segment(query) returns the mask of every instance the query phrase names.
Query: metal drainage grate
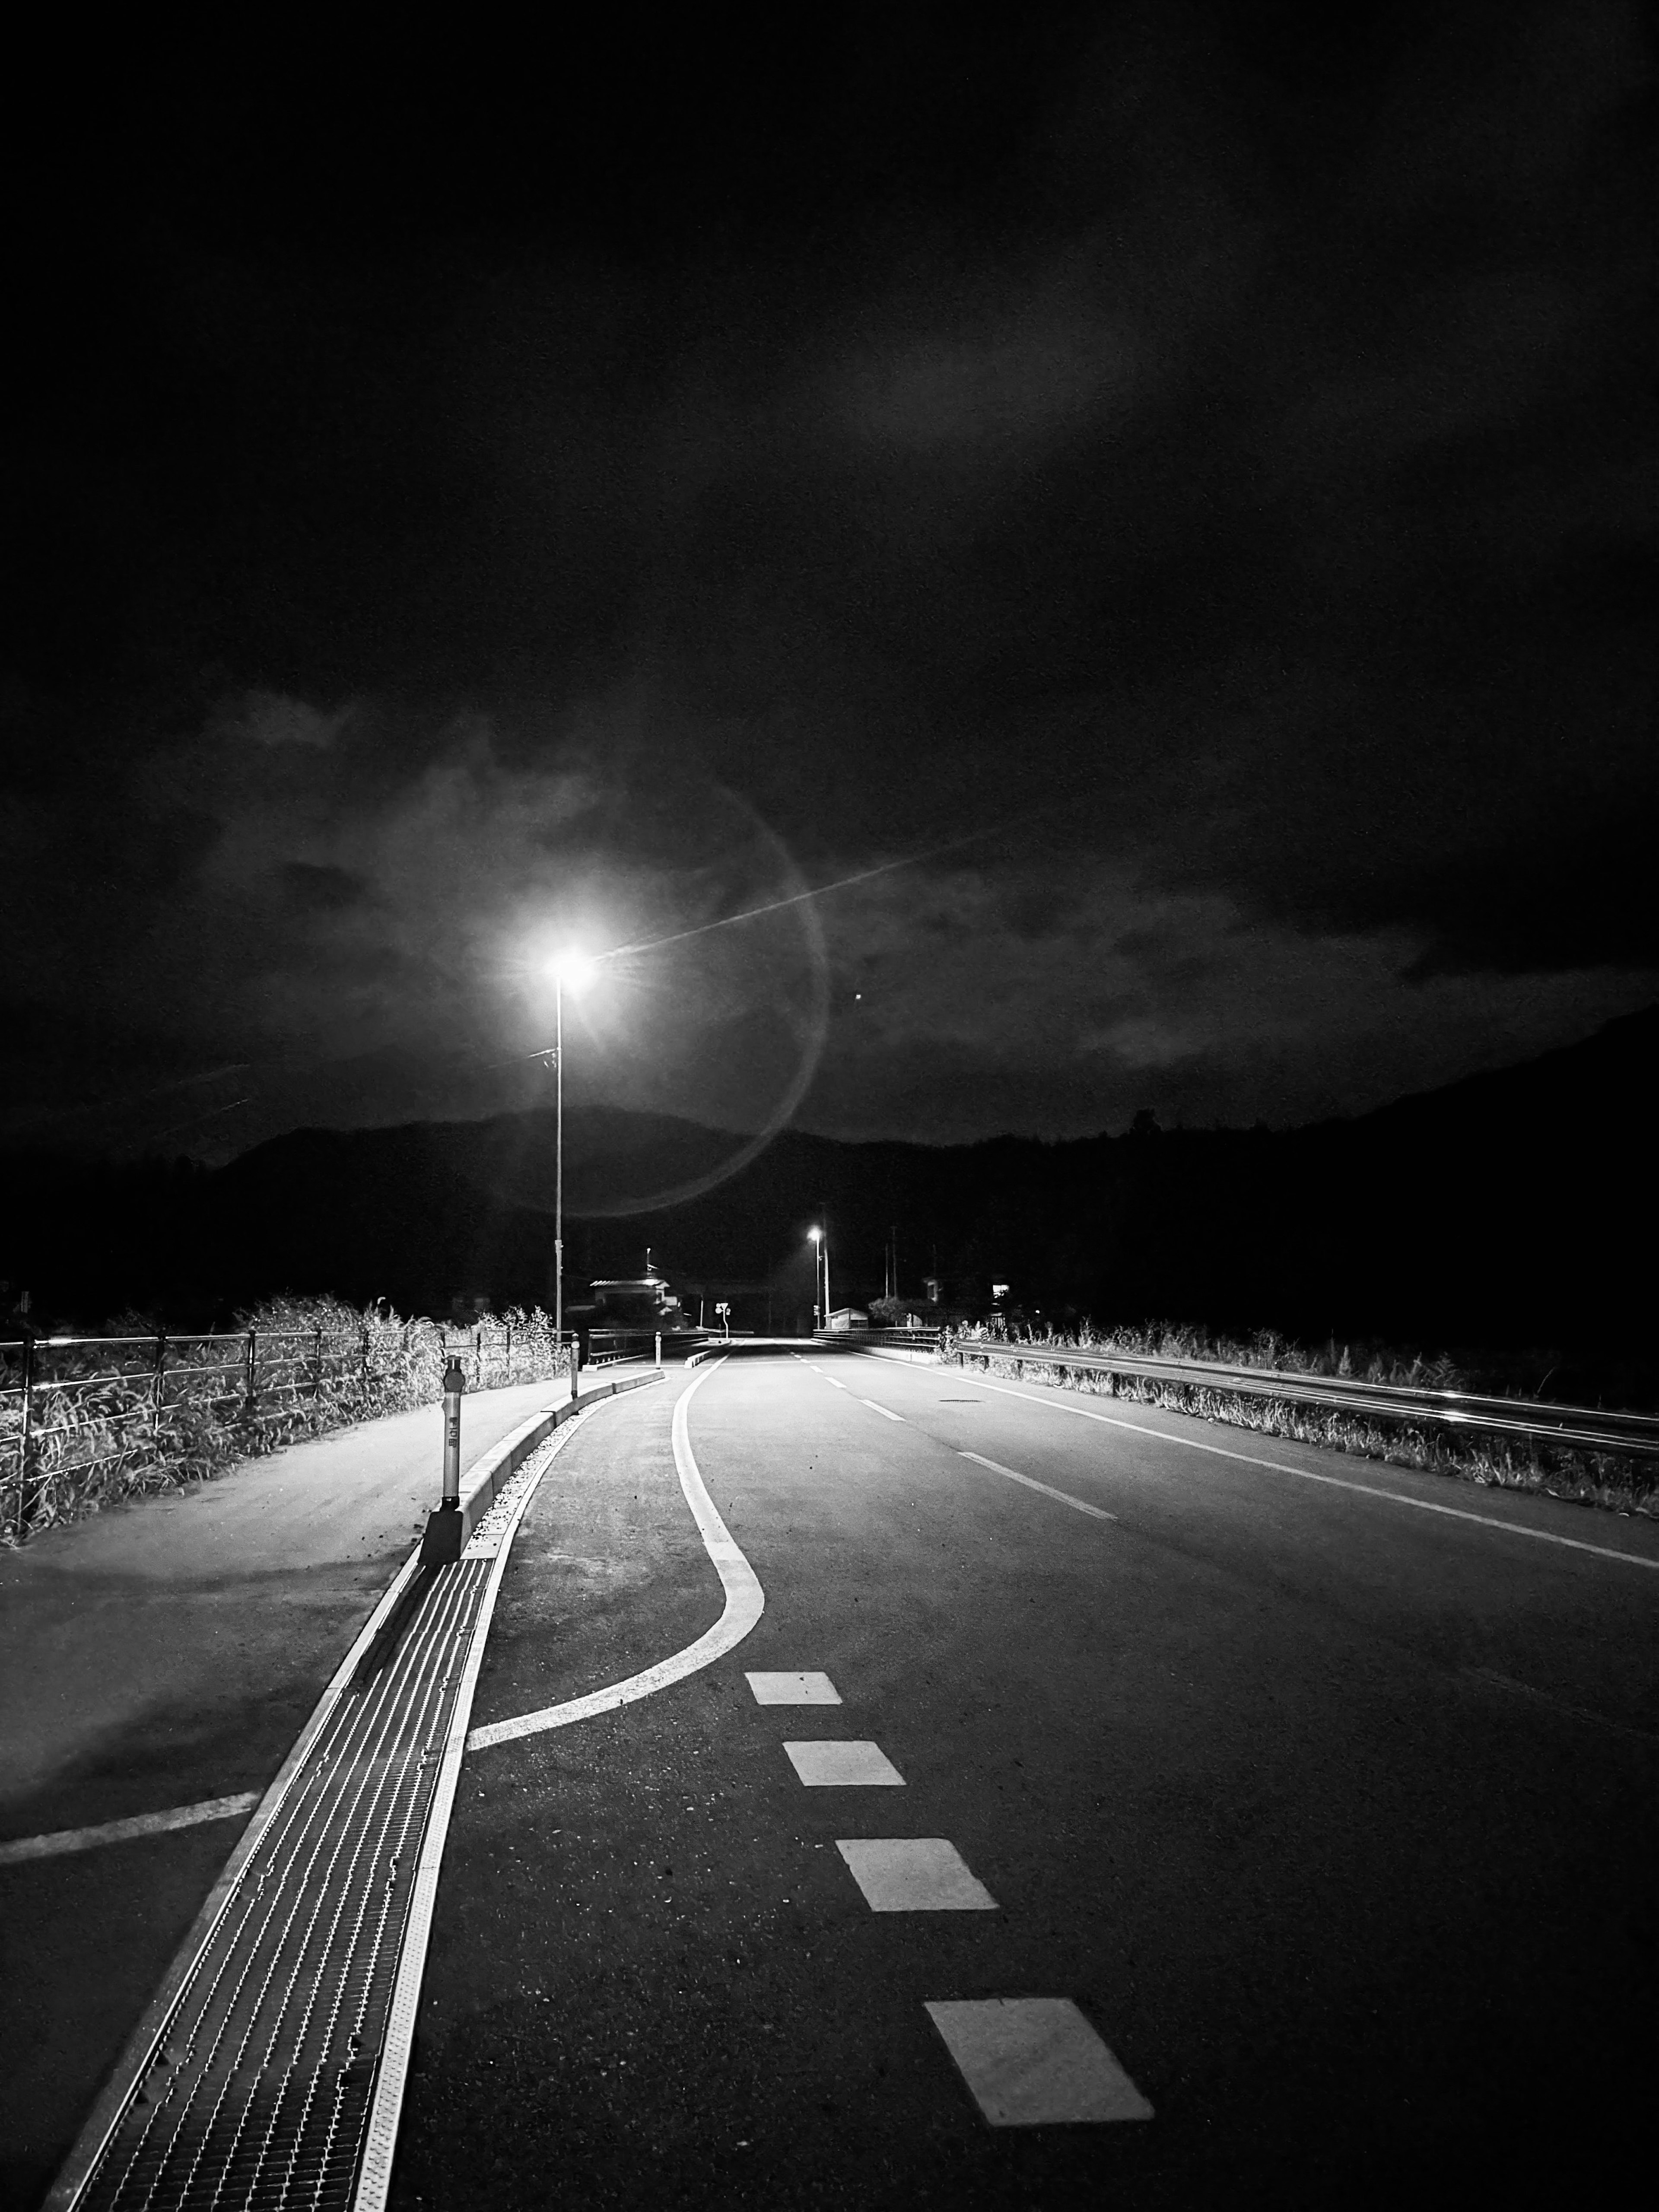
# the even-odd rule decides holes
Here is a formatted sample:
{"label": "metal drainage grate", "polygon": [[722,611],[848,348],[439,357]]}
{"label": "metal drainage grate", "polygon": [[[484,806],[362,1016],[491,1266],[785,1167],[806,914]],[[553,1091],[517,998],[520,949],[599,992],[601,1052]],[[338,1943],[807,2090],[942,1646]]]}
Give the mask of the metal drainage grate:
{"label": "metal drainage grate", "polygon": [[198,2207],[225,2212],[347,2207],[352,2199],[419,1853],[464,1662],[491,1565],[489,1556],[471,1556],[428,1575],[405,1612],[406,1631],[373,1647],[318,1738],[246,1864],[171,2013],[151,2062],[75,2203],[76,2212],[179,2212]]}

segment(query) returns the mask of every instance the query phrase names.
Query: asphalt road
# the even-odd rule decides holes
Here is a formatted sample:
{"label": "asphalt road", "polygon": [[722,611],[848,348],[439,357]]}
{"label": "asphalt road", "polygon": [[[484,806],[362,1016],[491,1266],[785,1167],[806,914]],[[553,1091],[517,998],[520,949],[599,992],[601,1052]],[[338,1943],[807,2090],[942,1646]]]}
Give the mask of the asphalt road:
{"label": "asphalt road", "polygon": [[[289,1446],[185,1492],[162,1494],[43,1534],[19,1551],[0,1551],[0,1843],[131,1819],[199,1802],[263,1792],[281,1765],[329,1677],[409,1550],[440,1487],[442,1411],[429,1406]],[[0,2209],[36,2204],[240,1832],[240,1816],[0,1868]],[[465,1400],[463,1457],[468,1466],[536,1411],[566,1395],[562,1382],[482,1392]]]}
{"label": "asphalt road", "polygon": [[[765,1589],[764,1614],[735,1651],[651,1698],[469,1755],[450,1836],[393,2190],[397,2206],[1198,2207],[1646,2203],[1655,2065],[1655,1749],[1659,1747],[1659,1528],[1184,1419],[862,1357],[743,1358],[619,1403],[574,1438],[536,1497],[510,1564],[473,1721],[486,1724],[598,1689],[688,1644],[720,1614],[722,1592],[678,1483],[669,1423],[678,1392],[707,1487]],[[1153,2111],[1151,2119],[988,2126],[926,2007],[930,2001],[1069,2000]],[[873,1911],[839,1843],[931,1838],[952,1847],[995,1909]],[[902,1784],[805,1786],[784,1744],[834,1740],[874,1744]],[[839,1706],[759,1705],[744,1678],[757,1669],[827,1674]]]}

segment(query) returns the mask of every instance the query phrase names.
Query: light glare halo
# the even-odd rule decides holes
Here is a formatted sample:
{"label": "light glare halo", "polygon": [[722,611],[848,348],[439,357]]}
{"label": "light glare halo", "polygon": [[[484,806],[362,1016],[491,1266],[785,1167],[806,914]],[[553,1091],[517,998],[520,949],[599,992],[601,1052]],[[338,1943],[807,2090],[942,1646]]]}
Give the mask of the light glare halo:
{"label": "light glare halo", "polygon": [[597,972],[598,961],[574,947],[558,954],[546,963],[547,976],[568,994],[578,996],[590,986]]}

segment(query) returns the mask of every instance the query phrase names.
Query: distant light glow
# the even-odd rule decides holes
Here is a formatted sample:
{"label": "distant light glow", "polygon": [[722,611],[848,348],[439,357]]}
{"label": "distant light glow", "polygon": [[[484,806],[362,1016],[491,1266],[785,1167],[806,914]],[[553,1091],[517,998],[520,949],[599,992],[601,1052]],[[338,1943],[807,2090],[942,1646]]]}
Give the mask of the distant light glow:
{"label": "distant light glow", "polygon": [[816,1243],[821,1242],[823,1233],[821,1228],[815,1227],[809,1230],[808,1233],[809,1238]]}

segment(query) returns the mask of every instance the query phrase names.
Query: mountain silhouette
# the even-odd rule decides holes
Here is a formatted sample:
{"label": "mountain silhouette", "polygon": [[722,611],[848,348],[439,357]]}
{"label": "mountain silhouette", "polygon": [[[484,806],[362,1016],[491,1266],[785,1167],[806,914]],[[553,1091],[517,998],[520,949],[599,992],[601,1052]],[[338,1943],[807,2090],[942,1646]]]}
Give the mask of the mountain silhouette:
{"label": "mountain silhouette", "polygon": [[[1414,1345],[1566,1345],[1650,1355],[1655,1335],[1652,1103],[1659,1072],[1659,1008],[1647,1008],[1573,1045],[1347,1119],[1289,1130],[1159,1131],[1148,1114],[1127,1133],[1049,1143],[1006,1136],[969,1146],[847,1143],[788,1129],[734,1170],[750,1139],[672,1118],[584,1108],[566,1116],[567,1297],[592,1277],[639,1273],[647,1249],[676,1285],[726,1282],[773,1289],[772,1321],[811,1311],[810,1224],[828,1228],[836,1302],[864,1302],[882,1289],[887,1240],[896,1231],[901,1289],[915,1297],[930,1274],[964,1310],[984,1306],[994,1279],[1036,1326],[1172,1320],[1236,1332],[1272,1326],[1296,1337],[1373,1335]],[[13,1158],[4,1276],[83,1325],[128,1303],[195,1320],[276,1291],[331,1291],[356,1303],[385,1295],[404,1311],[447,1312],[456,1298],[551,1304],[555,1127],[539,1110],[475,1121],[283,1134],[213,1171],[155,1162],[94,1170],[44,1158]]]}

